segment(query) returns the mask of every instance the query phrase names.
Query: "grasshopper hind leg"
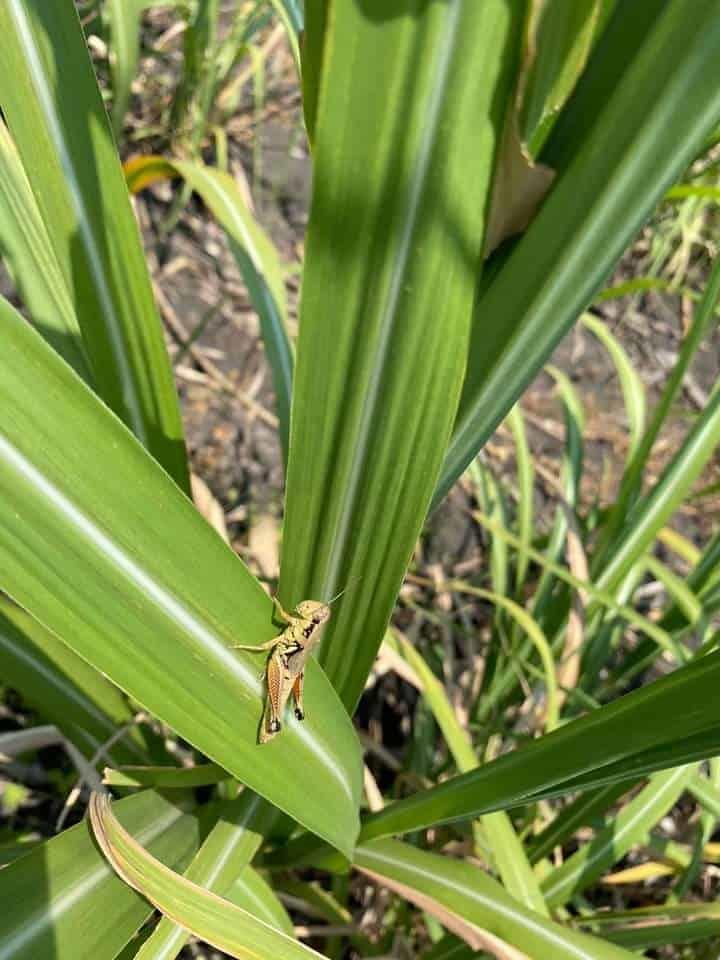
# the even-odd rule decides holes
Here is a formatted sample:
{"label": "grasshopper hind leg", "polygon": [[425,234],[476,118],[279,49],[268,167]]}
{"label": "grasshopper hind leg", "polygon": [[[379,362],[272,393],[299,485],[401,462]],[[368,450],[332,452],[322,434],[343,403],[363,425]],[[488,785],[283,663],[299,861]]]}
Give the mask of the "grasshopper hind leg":
{"label": "grasshopper hind leg", "polygon": [[296,679],[293,685],[292,691],[295,702],[295,715],[298,720],[304,720],[305,716],[303,705],[303,692],[304,670]]}
{"label": "grasshopper hind leg", "polygon": [[280,713],[281,707],[281,689],[282,681],[281,668],[278,656],[272,655],[268,660],[266,672],[267,692],[266,704],[261,723],[259,738],[260,743],[265,743],[279,733],[281,729]]}

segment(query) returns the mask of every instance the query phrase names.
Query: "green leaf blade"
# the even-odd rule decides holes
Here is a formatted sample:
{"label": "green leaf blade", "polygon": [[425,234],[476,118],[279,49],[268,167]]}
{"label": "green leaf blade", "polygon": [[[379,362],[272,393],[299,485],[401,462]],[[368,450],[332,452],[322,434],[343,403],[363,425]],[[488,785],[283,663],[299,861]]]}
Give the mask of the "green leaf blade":
{"label": "green leaf blade", "polygon": [[713,0],[701,0],[689,18],[683,0],[671,0],[657,19],[578,150],[573,155],[533,222],[476,306],[476,317],[461,408],[433,503],[437,503],[465,469],[533,377],[538,368],[585,307],[656,202],[693,157],[720,115],[720,23]]}
{"label": "green leaf blade", "polygon": [[[80,655],[212,759],[298,820],[349,852],[356,832],[360,781],[359,745],[347,714],[315,661],[309,664],[306,687],[307,720],[302,724],[289,715],[282,735],[263,747],[256,743],[264,695],[262,658],[230,649],[231,643],[261,643],[276,634],[270,599],[240,561],[125,428],[6,302],[0,302],[0,326],[8,366],[0,383],[0,580],[9,594]],[[87,459],[88,443],[96,455]]]}
{"label": "green leaf blade", "polygon": [[482,247],[489,181],[501,120],[501,106],[514,65],[519,27],[517,5],[498,0],[477,4],[422,4],[414,14],[391,12],[382,0],[338,6],[326,24],[314,146],[315,172],[295,378],[280,596],[288,604],[308,595],[325,600],[347,587],[318,655],[346,705],[354,708],[380,643],[426,510],[447,442],[462,379],[476,273]]}
{"label": "green leaf blade", "polygon": [[90,360],[94,382],[107,403],[124,420],[185,491],[190,485],[176,393],[140,239],[105,110],[89,58],[78,16],[71,0],[48,4],[40,0],[11,0],[0,7],[0,28],[4,39],[0,52],[0,104],[16,143],[73,302]]}

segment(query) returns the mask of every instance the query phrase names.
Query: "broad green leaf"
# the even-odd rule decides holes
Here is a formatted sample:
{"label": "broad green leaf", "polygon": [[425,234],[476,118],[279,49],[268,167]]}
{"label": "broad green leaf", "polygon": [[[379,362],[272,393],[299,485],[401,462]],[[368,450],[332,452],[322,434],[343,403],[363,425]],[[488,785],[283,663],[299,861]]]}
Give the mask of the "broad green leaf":
{"label": "broad green leaf", "polygon": [[[111,960],[152,913],[151,905],[117,877],[94,842],[88,825],[85,821],[34,848],[24,857],[0,871],[0,959],[12,960]],[[120,821],[156,856],[181,870],[198,844],[197,821],[156,793],[148,791],[118,802],[114,808]]]}
{"label": "broad green leaf", "polygon": [[186,455],[175,388],[140,239],[106,113],[93,71],[73,0],[9,0],[0,6],[0,105],[14,139],[73,304],[90,364],[93,382],[103,399],[126,423],[185,491],[189,489]]}
{"label": "broad green leaf", "polygon": [[0,123],[0,248],[10,267],[14,281],[33,322],[46,339],[88,383],[92,381],[88,359],[70,294],[15,145],[4,123]]}
{"label": "broad green leaf", "polygon": [[533,0],[531,8],[529,48],[526,55],[529,61],[522,81],[521,96],[520,129],[522,140],[533,157],[537,156],[557,115],[567,99],[584,67],[593,41],[599,14],[600,0],[575,0],[571,4],[564,0]]}
{"label": "broad green leaf", "polygon": [[[239,882],[245,873],[247,866],[262,843],[264,834],[278,813],[251,791],[245,791],[239,799],[225,803],[214,825],[184,875],[186,880],[220,895],[226,895],[231,885]],[[137,960],[172,960],[182,949],[188,938],[188,931],[167,916],[161,919],[156,928],[137,954]],[[241,902],[240,906],[254,914],[257,912]],[[250,896],[254,888],[250,886],[246,898]],[[240,893],[246,890],[245,885],[240,884]]]}
{"label": "broad green leaf", "polygon": [[692,764],[655,775],[641,792],[637,794],[607,826],[597,832],[572,855],[545,877],[542,882],[542,889],[550,907],[560,906],[585,889],[622,858],[633,845],[644,842],[650,831],[675,803],[688,785],[696,772],[696,765]]}
{"label": "broad green leaf", "polygon": [[[477,867],[463,861],[427,852],[397,841],[383,840],[362,845],[356,850],[354,864],[359,869],[437,916],[446,927],[460,936],[465,936],[463,921],[524,952],[530,958],[552,958],[556,960],[630,960],[630,954],[601,940],[570,930],[539,915],[514,899],[498,884]],[[477,950],[484,944],[479,936],[475,944]]]}
{"label": "broad green leaf", "polygon": [[95,837],[116,872],[132,887],[140,892],[167,916],[171,917],[201,939],[233,957],[243,960],[255,960],[259,957],[272,957],[280,960],[308,960],[322,956],[276,930],[249,913],[174,872],[150,854],[121,824],[114,815],[107,797],[95,793],[91,795],[90,816]]}
{"label": "broad green leaf", "polygon": [[720,933],[720,919],[669,922],[654,924],[645,922],[633,928],[609,930],[604,934],[608,939],[634,952],[652,948],[661,948],[665,949],[674,944],[689,944],[717,937]]}
{"label": "broad green leaf", "polygon": [[200,164],[151,156],[134,158],[125,165],[125,172],[129,189],[135,193],[157,180],[180,176],[191,189],[195,190],[226,232],[251,299],[259,317],[265,347],[272,373],[282,446],[287,460],[287,452],[294,357],[286,326],[286,300],[284,283],[277,250],[256,220],[233,177],[227,173]]}
{"label": "broad green leaf", "polygon": [[[681,174],[720,115],[720,23],[715,0],[698,0],[688,18],[685,0],[669,0],[662,15],[654,19],[617,85],[612,88],[581,143],[557,178],[553,190],[487,290],[477,301],[468,367],[459,414],[434,501],[438,502],[467,466],[537,372],[558,341],[585,308],[628,243],[670,184]],[[590,84],[592,63],[584,73]]]}
{"label": "broad green leaf", "polygon": [[[132,721],[133,714],[121,693],[100,674],[19,607],[0,596],[0,676],[5,684],[11,685],[22,694],[23,700],[52,722],[87,756],[93,755],[99,747],[111,738],[119,727]],[[143,759],[145,751],[141,738],[135,729],[109,750],[118,761]]]}
{"label": "broad green leaf", "polygon": [[[715,714],[707,705],[713,703],[720,676],[720,653],[710,654],[641,689],[637,690],[475,770],[396,802],[366,819],[361,835],[362,840],[461,819],[576,790],[629,779],[720,753],[720,735]],[[672,724],[657,721],[671,716]]]}
{"label": "broad green leaf", "polygon": [[286,605],[308,596],[328,598],[348,586],[318,655],[345,704],[353,709],[364,687],[429,504],[451,428],[464,370],[470,317],[484,229],[491,169],[516,54],[520,9],[508,0],[403,5],[403,10],[391,10],[385,0],[349,4],[333,0],[329,6],[314,139],[314,185],[303,286],[297,368],[295,376],[280,594]]}
{"label": "broad green leaf", "polygon": [[[481,817],[482,829],[487,838],[495,864],[507,890],[527,906],[541,914],[547,915],[547,909],[537,881],[527,860],[523,847],[516,834],[509,816],[502,811]],[[421,689],[436,719],[459,770],[464,772],[477,768],[478,760],[466,732],[462,728],[442,685],[432,672],[423,658],[404,637],[389,633],[386,642],[401,656],[406,660],[420,680]]]}
{"label": "broad green leaf", "polygon": [[232,643],[259,644],[277,633],[271,601],[254,578],[176,486],[111,413],[6,302],[0,300],[0,337],[3,343],[3,374],[0,380],[0,585],[35,617],[86,660],[219,765],[305,825],[348,851],[356,832],[360,779],[359,745],[346,713],[315,661],[310,663],[306,683],[307,720],[302,724],[289,716],[282,735],[262,747],[256,742],[264,694],[262,657],[229,649]]}

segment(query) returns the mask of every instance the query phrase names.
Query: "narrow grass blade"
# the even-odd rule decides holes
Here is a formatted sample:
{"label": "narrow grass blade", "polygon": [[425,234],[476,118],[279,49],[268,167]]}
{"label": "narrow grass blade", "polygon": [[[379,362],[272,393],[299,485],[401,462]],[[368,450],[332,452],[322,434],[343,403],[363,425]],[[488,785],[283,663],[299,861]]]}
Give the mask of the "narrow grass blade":
{"label": "narrow grass blade", "polygon": [[695,354],[714,320],[715,307],[720,296],[720,257],[717,257],[714,264],[701,301],[695,310],[691,327],[684,339],[677,361],[672,370],[655,410],[650,424],[628,465],[617,497],[597,552],[598,562],[604,561],[608,547],[620,532],[629,511],[640,490],[642,475],[651,451],[681,387],[685,375]]}
{"label": "narrow grass blade", "polygon": [[644,842],[650,831],[677,801],[695,775],[696,765],[692,764],[655,775],[644,789],[626,805],[608,826],[597,832],[572,855],[543,879],[542,889],[549,905],[555,907],[566,903],[589,886],[623,857],[633,845]]}
{"label": "narrow grass blade", "polygon": [[322,956],[279,932],[242,909],[175,873],[150,854],[123,827],[113,813],[108,798],[95,793],[91,796],[90,816],[95,838],[114,869],[129,885],[140,892],[167,916],[172,918],[201,939],[233,957],[248,960],[271,956],[283,960],[306,960]]}
{"label": "narrow grass blade", "polygon": [[[394,803],[367,818],[360,836],[363,841],[397,832],[405,832],[432,824],[467,818],[551,796],[630,779],[720,753],[720,734],[714,714],[707,708],[720,677],[720,653],[708,655],[541,738],[480,768]],[[673,715],[672,728],[657,723],[658,716]]]}
{"label": "narrow grass blade", "polygon": [[[500,812],[481,817],[481,825],[490,846],[495,864],[506,888],[519,901],[542,915],[547,915],[547,909],[536,878],[528,862],[522,845],[507,814]],[[434,675],[423,658],[406,639],[390,634],[388,639],[391,647],[404,657],[417,675],[422,685],[422,690],[442,732],[459,770],[464,772],[477,768],[478,761],[467,734],[462,728],[440,682]]]}
{"label": "narrow grass blade", "polygon": [[[236,800],[225,803],[217,820],[183,876],[186,880],[206,890],[225,896],[232,884],[240,880],[261,844],[267,830],[277,815],[275,810],[250,791],[246,791]],[[189,936],[187,929],[175,922],[168,916],[164,916],[137,955],[136,960],[173,960],[183,948]],[[249,897],[252,887],[246,892]],[[241,885],[241,892],[247,888]]]}
{"label": "narrow grass blade", "polygon": [[113,94],[112,113],[112,122],[116,137],[120,137],[130,98],[131,86],[137,71],[140,48],[140,19],[143,8],[149,4],[145,0],[109,0],[104,7],[109,24],[110,44],[110,62]]}
{"label": "narrow grass blade", "polygon": [[639,445],[644,438],[646,413],[645,390],[641,379],[631,362],[625,350],[618,340],[600,319],[589,313],[584,313],[581,319],[582,324],[603,344],[615,366],[622,391],[629,431],[630,440],[627,458],[630,463],[636,455]]}
{"label": "narrow grass blade", "polygon": [[516,591],[520,592],[525,581],[529,560],[526,548],[531,545],[533,534],[533,503],[534,469],[526,432],[524,418],[520,405],[516,404],[509,413],[507,423],[512,433],[515,446],[518,490],[517,513],[518,537],[522,546],[516,559],[515,580]]}
{"label": "narrow grass blade", "polygon": [[563,843],[581,827],[591,825],[594,819],[604,813],[631,788],[627,783],[611,785],[594,790],[586,791],[560,811],[555,818],[544,830],[531,840],[529,850],[529,859],[532,864],[539,862],[551,853],[555,847]]}
{"label": "narrow grass blade", "polygon": [[73,0],[9,0],[0,6],[0,106],[11,130],[73,303],[91,366],[94,383],[104,399],[186,492],[190,488],[177,398],[140,239],[106,113],[93,71]]}
{"label": "narrow grass blade", "polygon": [[460,410],[434,501],[438,502],[468,465],[591,298],[654,205],[691,160],[706,135],[720,117],[720,24],[714,0],[700,0],[689,19],[684,0],[669,0],[662,15],[655,19],[617,86],[612,91],[584,141],[560,175],[540,211],[477,304],[468,367]]}
{"label": "narrow grass blade", "polygon": [[546,689],[546,726],[548,733],[558,725],[558,685],[555,664],[548,640],[532,616],[517,603],[511,599],[480,588],[469,588],[473,594],[488,601],[505,610],[527,636],[538,652],[542,666]]}
{"label": "narrow grass blade", "polygon": [[345,704],[352,710],[365,685],[425,515],[447,443],[464,372],[468,334],[492,164],[515,59],[520,8],[507,0],[416,5],[411,13],[390,17],[386,0],[369,0],[360,4],[331,3],[317,108],[314,184],[304,277],[293,407],[280,595],[286,605],[304,596],[330,597],[349,585],[326,634],[319,657]]}
{"label": "narrow grass blade", "polygon": [[[102,957],[114,957],[152,914],[152,906],[117,877],[95,843],[86,821],[37,846],[19,860],[0,871],[0,959],[5,960],[98,960]],[[115,809],[120,820],[156,857],[181,870],[199,844],[197,821],[157,794],[148,791],[117,802]]]}
{"label": "narrow grass blade", "polygon": [[427,852],[397,841],[384,840],[366,844],[357,849],[354,862],[355,866],[381,883],[387,884],[403,896],[437,916],[446,927],[460,936],[467,936],[464,924],[474,925],[480,934],[472,945],[478,950],[484,945],[481,936],[484,931],[519,950],[529,958],[551,957],[555,960],[630,960],[631,955],[621,949],[602,941],[565,928],[539,915],[514,899],[498,884],[476,867],[462,861]]}
{"label": "narrow grass blade", "polygon": [[624,523],[622,531],[595,580],[597,587],[602,590],[613,590],[652,543],[677,508],[685,499],[720,441],[720,389],[715,389],[707,405],[689,431],[682,445],[665,469],[659,480],[649,494],[636,504]]}
{"label": "narrow grass blade", "polygon": [[125,171],[129,189],[134,193],[161,179],[181,176],[187,185],[198,194],[226,232],[252,302],[259,316],[264,343],[273,378],[281,441],[287,462],[287,453],[294,358],[286,327],[286,300],[284,282],[277,251],[272,242],[257,222],[232,176],[222,171],[205,166],[199,162],[171,161],[161,157],[136,157],[126,164]]}
{"label": "narrow grass blade", "polygon": [[0,337],[3,343],[4,369],[0,384],[0,581],[11,596],[75,651],[211,759],[304,824],[349,850],[356,832],[361,772],[358,740],[343,706],[317,664],[310,661],[306,682],[307,719],[303,724],[289,716],[282,735],[263,747],[256,743],[263,707],[262,657],[229,649],[233,643],[260,644],[281,630],[273,621],[273,605],[258,582],[130,433],[7,303],[0,300]]}

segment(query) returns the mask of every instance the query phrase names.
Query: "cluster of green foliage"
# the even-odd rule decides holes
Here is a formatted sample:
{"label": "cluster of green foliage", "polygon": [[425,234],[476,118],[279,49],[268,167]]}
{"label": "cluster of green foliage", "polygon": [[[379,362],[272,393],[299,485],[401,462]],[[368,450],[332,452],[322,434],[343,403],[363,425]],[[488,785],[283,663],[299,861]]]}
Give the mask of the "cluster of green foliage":
{"label": "cluster of green foliage", "polygon": [[[659,478],[646,485],[647,464],[695,354],[715,322],[720,266],[710,268],[675,366],[649,419],[641,380],[618,342],[587,306],[629,291],[600,289],[620,256],[663,197],[703,204],[718,199],[713,170],[677,184],[716,140],[720,115],[720,20],[716,1],[651,0],[630,4],[622,0],[317,0],[238,3],[232,28],[223,35],[219,0],[172,4],[185,29],[183,74],[168,114],[168,155],[140,157],[121,167],[117,147],[139,58],[142,0],[108,0],[82,11],[85,24],[101,23],[111,56],[112,120],[108,118],[74,0],[1,0],[0,19],[0,246],[28,319],[0,298],[0,674],[47,723],[0,736],[0,754],[14,756],[62,744],[93,791],[89,819],[38,843],[7,829],[0,850],[0,959],[176,957],[192,933],[233,957],[319,957],[295,937],[282,897],[302,903],[336,934],[317,938],[325,956],[387,954],[399,933],[434,960],[475,956],[619,960],[640,949],[705,940],[720,930],[720,910],[690,897],[720,812],[720,729],[716,713],[720,662],[713,619],[720,605],[720,535],[700,550],[667,531],[720,440],[720,389],[714,389]],[[307,720],[290,718],[271,744],[256,743],[265,692],[255,657],[231,647],[264,643],[279,630],[265,589],[192,504],[178,399],[129,194],[166,177],[183,181],[179,202],[195,191],[224,229],[259,317],[274,386],[287,477],[279,595],[286,609],[307,598],[327,600],[347,586],[306,673]],[[285,286],[279,257],[226,168],[203,164],[201,145],[238,101],[238,71],[251,59],[277,16],[302,76],[304,116],[315,170],[296,354],[286,329]],[[387,628],[425,518],[467,469],[491,548],[488,576],[446,587],[495,608],[482,681],[461,724],[441,681],[438,651]],[[558,510],[549,534],[533,519],[533,465],[518,400],[577,318],[605,345],[620,378],[629,428],[628,452],[616,503],[588,510],[581,500],[583,409],[568,377],[550,367],[565,412],[566,440]],[[352,718],[382,643],[420,692],[411,747],[383,796],[363,785],[362,749]],[[622,912],[596,909],[585,895],[589,887],[648,836],[673,878],[662,902]],[[516,447],[518,507],[511,521],[506,487],[477,455],[506,417]],[[396,892],[374,936],[354,924],[350,875]],[[684,794],[700,805],[692,842],[661,846],[655,826]],[[636,590],[650,575],[668,599],[660,617],[647,617]],[[542,734],[531,738],[512,722],[530,687]],[[657,557],[659,538],[678,549],[689,571],[684,581]],[[158,726],[193,749],[194,765],[177,766]],[[628,692],[661,659],[667,674]],[[111,806],[97,764],[109,765],[104,784],[126,795]]]}

